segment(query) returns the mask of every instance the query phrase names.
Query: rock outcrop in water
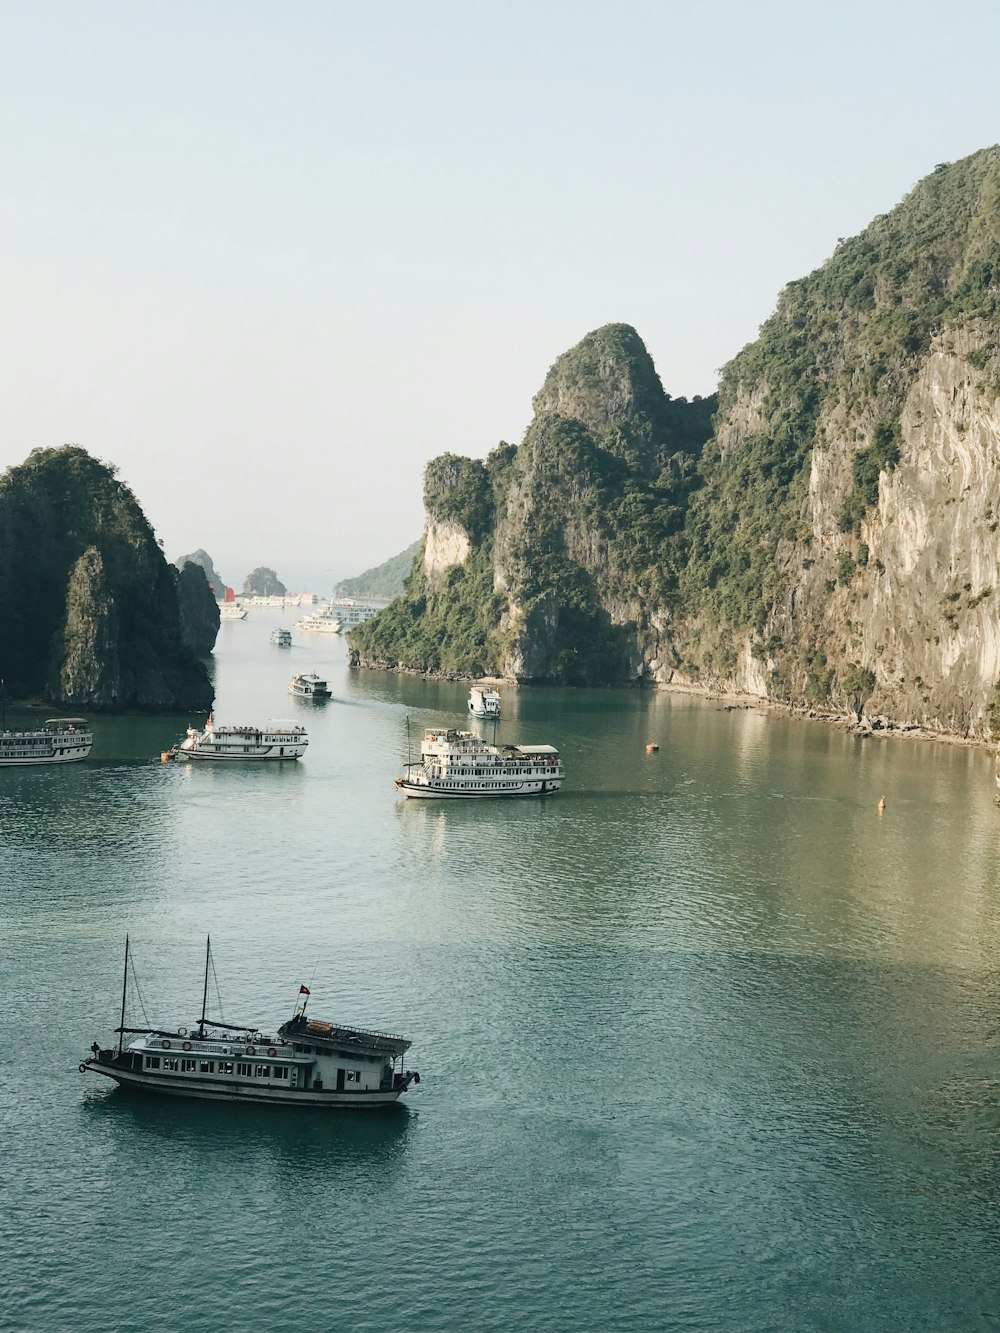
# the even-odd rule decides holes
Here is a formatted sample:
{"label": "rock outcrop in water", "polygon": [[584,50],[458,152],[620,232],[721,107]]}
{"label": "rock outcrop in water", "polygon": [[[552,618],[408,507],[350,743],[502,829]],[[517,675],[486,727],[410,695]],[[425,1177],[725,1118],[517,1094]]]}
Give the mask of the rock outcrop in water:
{"label": "rock outcrop in water", "polygon": [[[101,712],[135,708],[153,711],[204,710],[212,706],[213,690],[206,670],[182,639],[177,570],[168,564],[134,496],[109,467],[75,446],[35,450],[26,462],[0,476],[0,675],[12,697],[40,696],[67,707]],[[199,569],[202,588],[207,595],[207,585]]]}
{"label": "rock outcrop in water", "polygon": [[215,568],[212,557],[202,548],[198,548],[195,552],[179,557],[175,563],[179,571],[183,571],[186,565],[193,564],[200,566],[216,601],[221,602],[224,598],[226,585],[222,577]]}
{"label": "rock outcrop in water", "polygon": [[501,446],[483,463],[446,457],[427,469],[425,542],[402,600],[350,635],[357,662],[463,674],[499,674],[522,680],[647,681],[745,693],[783,702],[859,709],[935,729],[985,738],[1000,715],[995,693],[1000,668],[1000,149],[988,149],[956,164],[938,166],[898,207],[837,248],[828,264],[786,288],[760,335],[724,369],[717,404],[668,399],[637,333],[623,324],[597,330],[556,362],[535,400],[535,417],[520,447]]}

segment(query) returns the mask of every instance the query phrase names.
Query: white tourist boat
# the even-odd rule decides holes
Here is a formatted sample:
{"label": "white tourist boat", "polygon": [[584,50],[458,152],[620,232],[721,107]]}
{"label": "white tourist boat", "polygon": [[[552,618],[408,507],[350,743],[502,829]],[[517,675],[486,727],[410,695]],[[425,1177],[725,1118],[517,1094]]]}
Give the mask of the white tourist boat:
{"label": "white tourist boat", "polygon": [[271,631],[270,640],[271,644],[281,647],[291,647],[292,643],[291,630],[280,628],[276,628]]}
{"label": "white tourist boat", "polygon": [[219,604],[220,617],[220,621],[233,620],[241,620],[247,617],[247,611],[241,604],[234,602],[224,602]]}
{"label": "white tourist boat", "polygon": [[327,699],[331,697],[332,693],[326,681],[316,674],[317,673],[298,673],[292,677],[289,688],[291,693],[297,697],[308,699]]}
{"label": "white tourist boat", "polygon": [[270,721],[262,727],[231,725],[217,725],[210,716],[204,731],[189,726],[184,740],[168,752],[172,757],[188,760],[205,760],[226,762],[295,760],[301,757],[308,744],[308,736],[303,725],[288,721]]}
{"label": "white tourist boat", "polygon": [[93,740],[92,733],[85,718],[71,718],[47,719],[41,728],[20,731],[14,730],[0,730],[0,766],[17,766],[64,763],[85,760],[91,751]]}
{"label": "white tourist boat", "polygon": [[501,715],[501,698],[499,693],[496,689],[474,686],[470,690],[468,702],[468,710],[471,715],[482,718],[494,718],[498,719]]}
{"label": "white tourist boat", "polygon": [[305,617],[294,625],[295,630],[301,632],[328,633],[340,633],[342,625],[339,617],[329,611],[321,611]]}
{"label": "white tourist boat", "polygon": [[489,744],[474,733],[449,729],[432,728],[425,731],[419,762],[407,763],[405,775],[395,778],[395,784],[407,797],[429,799],[463,799],[544,795],[559,790],[565,776],[558,751],[553,745],[506,745]]}
{"label": "white tourist boat", "polygon": [[329,613],[334,615],[340,620],[342,630],[349,631],[377,614],[389,604],[389,600],[367,600],[348,597],[332,600],[329,607]]}
{"label": "white tourist boat", "polygon": [[200,1018],[189,1028],[139,1028],[126,1026],[126,1004],[130,967],[128,939],[117,1046],[102,1048],[96,1040],[78,1070],[103,1074],[124,1087],[171,1096],[218,1101],[331,1109],[362,1109],[388,1106],[420,1080],[419,1073],[402,1068],[402,1057],[413,1043],[399,1035],[306,1018],[309,989],[301,985],[294,1015],[269,1035],[254,1025],[238,1025],[206,1017],[209,971],[213,971],[210,940],[206,949],[205,978]]}

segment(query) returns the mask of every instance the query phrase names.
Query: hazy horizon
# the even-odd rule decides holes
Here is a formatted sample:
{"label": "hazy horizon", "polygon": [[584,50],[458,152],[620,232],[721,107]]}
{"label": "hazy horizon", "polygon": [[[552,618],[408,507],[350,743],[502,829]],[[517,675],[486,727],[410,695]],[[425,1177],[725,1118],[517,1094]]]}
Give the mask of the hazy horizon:
{"label": "hazy horizon", "polygon": [[421,476],[428,459],[445,450],[481,457],[501,439],[520,440],[548,366],[592,328],[618,320],[638,328],[671,395],[711,394],[719,368],[755,336],[785,284],[822,264],[838,242],[893,206],[939,162],[963,157],[999,139],[991,38],[1000,25],[993,7],[960,3],[948,10],[948,32],[976,35],[962,44],[962,84],[945,77],[938,10],[849,2],[834,13],[775,3],[698,10],[669,4],[508,4],[501,13],[451,3],[367,9],[339,4],[134,6],[119,0],[4,7],[3,154],[3,469],[40,447],[76,442],[120,469],[172,559],[201,546],[237,588],[253,565],[271,565],[290,587],[293,572],[329,572],[329,585],[401,551],[422,531]]}

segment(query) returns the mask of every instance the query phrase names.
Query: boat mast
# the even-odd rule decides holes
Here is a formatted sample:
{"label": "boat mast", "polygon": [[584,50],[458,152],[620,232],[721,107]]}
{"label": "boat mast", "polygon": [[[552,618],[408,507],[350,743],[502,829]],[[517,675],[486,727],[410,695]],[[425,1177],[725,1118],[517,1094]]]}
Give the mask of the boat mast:
{"label": "boat mast", "polygon": [[129,937],[127,933],[125,947],[125,957],[123,979],[123,986],[119,1034],[118,1055],[122,1055],[123,1048],[127,985],[128,973],[129,951]]}
{"label": "boat mast", "polygon": [[211,954],[210,935],[207,939],[203,997],[203,1001],[201,1015],[199,1022],[199,1038],[203,1038],[205,1034],[206,1011],[207,1001],[207,990],[209,970]]}

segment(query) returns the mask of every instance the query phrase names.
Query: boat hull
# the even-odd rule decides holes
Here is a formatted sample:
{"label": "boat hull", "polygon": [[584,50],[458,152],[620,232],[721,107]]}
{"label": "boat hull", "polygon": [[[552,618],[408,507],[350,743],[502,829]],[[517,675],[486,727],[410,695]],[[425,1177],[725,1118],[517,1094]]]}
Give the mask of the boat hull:
{"label": "boat hull", "polygon": [[562,783],[562,779],[541,780],[522,783],[518,788],[500,790],[480,789],[443,789],[426,784],[411,782],[404,778],[396,778],[396,785],[405,796],[415,799],[434,799],[457,800],[484,799],[505,799],[544,796],[558,791]]}
{"label": "boat hull", "polygon": [[29,756],[21,757],[0,755],[0,767],[33,766],[77,762],[84,760],[89,756],[92,747],[88,746],[82,750],[76,749],[69,752],[59,752],[43,756]]}
{"label": "boat hull", "polygon": [[224,752],[203,750],[187,749],[182,747],[177,748],[176,755],[179,759],[204,761],[217,761],[241,763],[252,763],[265,761],[274,762],[284,762],[298,760],[305,751],[281,754],[274,752],[269,752],[258,754],[229,754]]}
{"label": "boat hull", "polygon": [[97,1061],[87,1060],[80,1067],[81,1071],[95,1072],[110,1078],[122,1087],[170,1097],[232,1103],[299,1107],[304,1106],[324,1110],[342,1110],[377,1109],[395,1103],[406,1089],[401,1087],[374,1091],[340,1092],[333,1090],[287,1089],[258,1087],[228,1083],[224,1085],[207,1080],[192,1079],[184,1082],[138,1071],[108,1067]]}

